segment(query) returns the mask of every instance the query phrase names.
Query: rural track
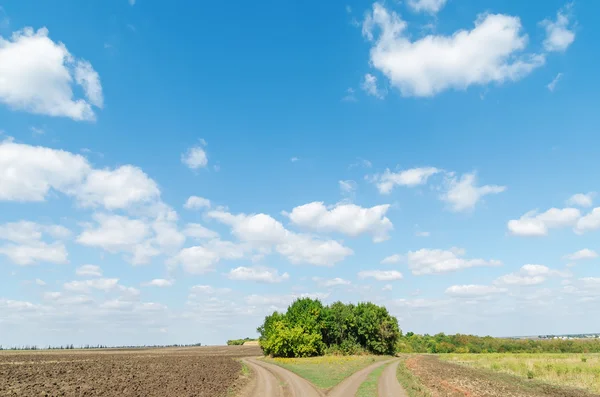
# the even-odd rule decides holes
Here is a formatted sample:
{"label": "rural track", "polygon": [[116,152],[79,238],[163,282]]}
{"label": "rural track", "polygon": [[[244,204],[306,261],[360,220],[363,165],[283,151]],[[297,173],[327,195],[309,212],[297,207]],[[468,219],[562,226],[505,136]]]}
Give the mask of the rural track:
{"label": "rural track", "polygon": [[387,365],[378,381],[378,397],[409,397],[405,391],[399,383],[397,376],[397,370],[400,360],[396,360],[391,363]]}
{"label": "rural track", "polygon": [[355,395],[363,382],[365,381],[370,373],[377,368],[383,365],[385,365],[395,360],[387,360],[385,361],[377,362],[355,373],[343,381],[331,390],[327,395],[329,397],[350,397]]}
{"label": "rural track", "polygon": [[[281,367],[251,358],[245,358],[242,361],[251,367],[255,375],[255,379],[251,387],[241,396],[246,397],[282,397],[286,396],[295,397],[322,397],[325,395],[316,389],[311,383],[297,375]],[[285,386],[285,391],[282,386],[282,382]]]}

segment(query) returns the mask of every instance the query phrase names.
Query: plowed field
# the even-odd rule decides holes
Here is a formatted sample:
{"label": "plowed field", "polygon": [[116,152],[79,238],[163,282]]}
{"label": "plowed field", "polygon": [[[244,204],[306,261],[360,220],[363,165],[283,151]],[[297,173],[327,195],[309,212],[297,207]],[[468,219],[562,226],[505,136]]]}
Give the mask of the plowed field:
{"label": "plowed field", "polygon": [[241,374],[241,363],[234,359],[240,357],[262,355],[258,347],[231,346],[233,347],[215,347],[84,351],[16,352],[0,352],[0,396],[201,396],[212,397],[225,396],[230,392],[243,386],[247,380]]}

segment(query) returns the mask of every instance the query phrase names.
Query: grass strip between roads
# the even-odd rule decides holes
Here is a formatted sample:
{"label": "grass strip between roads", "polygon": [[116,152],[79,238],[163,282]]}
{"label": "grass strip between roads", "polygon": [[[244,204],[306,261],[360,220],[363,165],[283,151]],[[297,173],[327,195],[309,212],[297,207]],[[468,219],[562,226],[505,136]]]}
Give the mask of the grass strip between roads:
{"label": "grass strip between roads", "polygon": [[387,365],[383,365],[377,368],[370,373],[368,377],[361,385],[359,389],[356,394],[356,397],[378,397],[378,382],[385,368],[388,364]]}
{"label": "grass strip between roads", "polygon": [[413,374],[406,366],[406,360],[410,356],[403,356],[398,366],[397,373],[397,377],[400,383],[403,387],[409,397],[431,397],[432,395],[426,386],[423,385],[418,377]]}
{"label": "grass strip between roads", "polygon": [[367,355],[363,356],[328,356],[305,358],[265,358],[264,360],[282,367],[293,372],[303,378],[309,381],[319,388],[325,390],[329,389],[337,385],[342,381],[356,372],[376,362],[386,360],[390,358],[389,356],[376,356]]}

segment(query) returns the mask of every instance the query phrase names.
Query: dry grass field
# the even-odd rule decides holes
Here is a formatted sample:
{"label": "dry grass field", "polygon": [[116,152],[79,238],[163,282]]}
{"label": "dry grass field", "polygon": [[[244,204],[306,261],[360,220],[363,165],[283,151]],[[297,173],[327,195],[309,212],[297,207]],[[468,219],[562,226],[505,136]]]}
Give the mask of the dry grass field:
{"label": "dry grass field", "polygon": [[538,380],[556,385],[582,388],[592,392],[600,394],[600,354],[487,354],[483,355],[467,354],[455,355],[442,355],[441,358],[448,361],[477,368],[482,368],[518,376],[525,379]]}
{"label": "dry grass field", "polygon": [[257,346],[230,346],[223,347],[166,348],[162,349],[43,351],[8,351],[0,352],[0,396],[177,396],[216,397],[230,395],[243,386],[248,379],[243,373],[241,363],[234,358],[249,356],[258,356],[262,354]]}
{"label": "dry grass field", "polygon": [[[476,364],[480,359],[484,362],[494,355],[474,355],[469,363],[465,358],[469,355],[457,355],[455,360],[450,355],[441,357],[432,355],[424,356],[408,356],[405,362],[406,367],[416,378],[419,384],[425,387],[427,391],[418,393],[407,390],[410,396],[455,397],[560,397],[590,397],[599,395],[590,390],[586,392],[584,384],[569,384],[576,387],[554,385],[543,379],[527,379],[527,377],[519,377],[508,373],[496,372],[482,364]],[[544,361],[545,354],[531,355],[539,358],[540,362]],[[460,365],[451,361],[459,361]],[[398,375],[402,377],[400,370]],[[406,383],[400,379],[402,384]]]}

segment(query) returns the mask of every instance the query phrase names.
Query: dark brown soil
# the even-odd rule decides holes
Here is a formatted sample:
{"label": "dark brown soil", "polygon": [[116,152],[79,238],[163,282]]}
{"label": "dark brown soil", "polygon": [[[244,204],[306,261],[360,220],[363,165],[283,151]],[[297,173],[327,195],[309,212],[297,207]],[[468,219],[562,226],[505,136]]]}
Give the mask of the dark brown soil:
{"label": "dark brown soil", "polygon": [[0,352],[0,396],[121,396],[125,397],[142,396],[193,396],[212,397],[225,396],[230,392],[243,386],[247,380],[241,374],[242,365],[234,358],[261,355],[260,349],[256,347],[235,346],[231,347],[172,348],[164,349],[80,351],[25,352]]}
{"label": "dark brown soil", "polygon": [[562,388],[545,384],[535,381],[527,381],[510,375],[500,374],[489,371],[460,366],[456,364],[440,361],[436,356],[415,356],[406,361],[407,368],[420,379],[424,386],[429,388],[433,397],[598,397],[598,395],[575,389]]}

